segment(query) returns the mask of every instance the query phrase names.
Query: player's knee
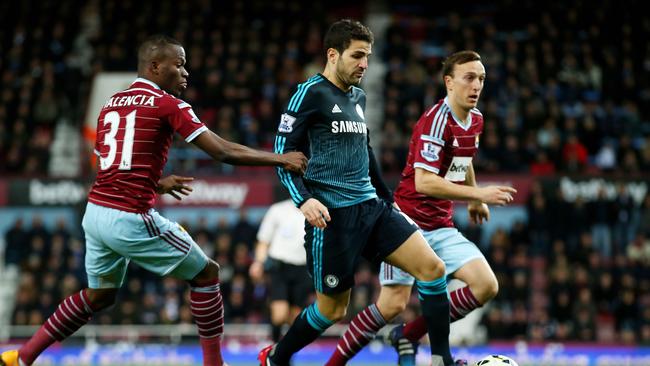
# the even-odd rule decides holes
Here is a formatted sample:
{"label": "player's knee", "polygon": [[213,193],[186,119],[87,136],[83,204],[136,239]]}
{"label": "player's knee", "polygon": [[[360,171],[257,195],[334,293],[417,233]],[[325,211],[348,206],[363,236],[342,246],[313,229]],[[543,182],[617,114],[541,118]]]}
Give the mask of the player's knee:
{"label": "player's knee", "polygon": [[484,301],[482,302],[483,304],[497,296],[499,290],[499,286],[498,282],[496,278],[492,278],[492,279],[486,282],[484,293],[485,297]]}
{"label": "player's knee", "polygon": [[281,325],[287,322],[288,318],[286,314],[277,312],[272,312],[271,315],[271,323],[274,325]]}
{"label": "player's knee", "polygon": [[496,296],[499,290],[499,285],[497,279],[493,277],[491,278],[484,279],[480,282],[470,284],[470,288],[478,301],[483,305],[485,304]]}
{"label": "player's knee", "polygon": [[116,296],[117,290],[113,289],[86,289],[86,294],[91,304],[92,309],[97,312],[105,309],[110,307],[114,305],[116,301]]}
{"label": "player's knee", "polygon": [[432,281],[440,278],[445,276],[445,272],[446,270],[444,262],[439,258],[436,257],[431,263],[429,261],[427,265],[422,267],[421,272],[419,277],[415,276],[418,280],[425,281]]}
{"label": "player's knee", "polygon": [[220,267],[215,261],[210,259],[208,262],[208,264],[205,269],[206,273],[207,276],[211,279],[215,279],[219,277]]}
{"label": "player's knee", "polygon": [[93,307],[94,312],[99,312],[111,307],[115,304],[115,299],[111,299],[113,300],[99,300],[91,301],[91,303]]}
{"label": "player's knee", "polygon": [[340,309],[336,309],[338,310],[334,313],[332,318],[327,318],[329,319],[333,322],[337,322],[343,319],[347,314],[347,308],[344,308]]}
{"label": "player's knee", "polygon": [[285,323],[290,323],[290,310],[289,306],[283,302],[276,300],[271,302],[270,311],[270,318],[272,325],[281,325]]}
{"label": "player's knee", "polygon": [[207,264],[202,271],[193,278],[190,282],[192,286],[199,286],[204,283],[213,281],[219,277],[220,266],[213,260],[209,259]]}
{"label": "player's knee", "polygon": [[392,319],[396,317],[405,310],[408,302],[408,298],[398,298],[396,297],[382,307],[381,312],[384,319],[388,320]]}
{"label": "player's knee", "polygon": [[435,280],[436,279],[444,277],[446,273],[446,267],[444,263],[440,258],[436,258],[435,264],[432,273],[432,277],[433,275]]}
{"label": "player's knee", "polygon": [[411,292],[411,286],[399,285],[389,285],[387,286],[383,286],[376,303],[377,308],[383,317],[387,322],[393,319],[402,312],[404,311],[409,301]]}
{"label": "player's knee", "polygon": [[332,322],[335,323],[339,321],[344,318],[347,314],[347,306],[338,306],[327,309],[319,309],[319,310],[323,316]]}

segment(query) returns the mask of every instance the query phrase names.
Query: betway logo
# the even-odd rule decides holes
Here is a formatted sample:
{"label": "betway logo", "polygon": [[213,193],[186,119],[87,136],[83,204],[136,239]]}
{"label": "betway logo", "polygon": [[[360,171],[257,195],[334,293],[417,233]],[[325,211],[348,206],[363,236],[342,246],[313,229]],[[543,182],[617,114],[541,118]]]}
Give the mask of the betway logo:
{"label": "betway logo", "polygon": [[582,198],[586,201],[596,200],[603,189],[607,199],[614,199],[619,195],[617,186],[621,184],[625,187],[630,196],[632,197],[636,204],[641,205],[648,191],[648,183],[641,181],[635,181],[622,182],[608,181],[604,179],[597,178],[581,181],[574,181],[567,177],[563,177],[560,182],[560,188],[566,200],[572,202],[578,197]]}
{"label": "betway logo", "polygon": [[162,199],[165,204],[172,205],[190,205],[194,204],[205,205],[226,205],[232,208],[238,208],[242,206],[249,192],[249,186],[245,183],[212,183],[202,180],[198,180],[191,183],[193,190],[189,196],[181,196],[183,200],[179,201],[169,195],[163,195]]}
{"label": "betway logo", "polygon": [[452,164],[449,169],[450,172],[454,172],[466,173],[468,170],[468,166],[466,165],[464,165],[452,163]]}
{"label": "betway logo", "polygon": [[86,187],[80,183],[72,181],[61,181],[49,183],[45,183],[38,180],[31,180],[29,186],[29,203],[36,205],[59,205],[76,204],[86,199],[87,191]]}
{"label": "betway logo", "polygon": [[466,178],[466,174],[472,161],[472,157],[455,156],[452,160],[448,169],[444,177],[447,180],[453,182],[464,182]]}

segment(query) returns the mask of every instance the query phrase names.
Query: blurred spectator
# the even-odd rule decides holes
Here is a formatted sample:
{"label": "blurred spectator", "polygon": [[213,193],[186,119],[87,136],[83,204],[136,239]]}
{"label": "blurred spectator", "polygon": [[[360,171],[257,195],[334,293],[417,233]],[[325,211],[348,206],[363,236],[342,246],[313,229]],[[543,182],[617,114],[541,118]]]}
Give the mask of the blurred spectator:
{"label": "blurred spectator", "polygon": [[597,279],[597,283],[595,287],[594,296],[594,301],[598,311],[604,314],[612,313],[613,307],[612,305],[616,295],[616,291],[613,276],[610,272],[602,272]]}
{"label": "blurred spectator", "polygon": [[638,231],[645,234],[646,236],[650,236],[650,194],[646,194],[641,206],[640,210],[640,214]]}
{"label": "blurred spectator", "polygon": [[244,208],[239,209],[239,210],[239,217],[237,222],[234,226],[231,231],[233,237],[236,238],[238,243],[244,243],[252,251],[255,240],[257,229],[255,226],[250,223],[247,210]]}
{"label": "blurred spectator", "polygon": [[614,221],[612,221],[613,231],[613,242],[617,253],[625,253],[627,245],[633,240],[637,230],[640,211],[629,192],[627,187],[623,184],[619,183],[616,188],[617,192],[613,202],[613,211]]}
{"label": "blurred spectator", "polygon": [[650,238],[647,237],[645,233],[641,232],[637,234],[635,239],[631,242],[627,248],[627,256],[632,262],[632,263],[647,267],[650,267]]}
{"label": "blurred spectator", "polygon": [[540,183],[536,183],[531,188],[531,192],[528,198],[527,204],[528,226],[529,233],[532,243],[531,253],[534,255],[541,255],[546,254],[546,249],[551,238],[547,228],[550,227],[550,220],[549,213],[551,211],[543,194]]}
{"label": "blurred spectator", "polygon": [[573,306],[573,317],[575,324],[575,332],[574,337],[581,341],[596,341],[596,309],[593,303],[591,291],[588,287],[584,287],[579,290],[576,301]]}
{"label": "blurred spectator", "polygon": [[536,152],[534,161],[530,165],[529,170],[532,175],[541,176],[548,176],[553,175],[556,171],[556,167],[554,163],[550,161],[546,152],[542,150]]}
{"label": "blurred spectator", "polygon": [[8,266],[20,266],[25,257],[28,252],[26,245],[28,234],[24,228],[23,219],[18,217],[14,222],[11,228],[5,233],[5,264]]}
{"label": "blurred spectator", "polygon": [[564,165],[564,169],[568,172],[583,172],[586,166],[588,158],[587,149],[578,139],[576,135],[570,133],[563,148],[562,154]]}
{"label": "blurred spectator", "polygon": [[614,212],[611,202],[607,196],[606,188],[600,188],[597,198],[593,201],[589,203],[589,208],[591,227],[595,249],[599,251],[603,256],[607,258],[611,257],[612,247],[612,230],[609,223],[614,222]]}
{"label": "blurred spectator", "polygon": [[616,330],[621,331],[628,329],[636,330],[637,324],[639,317],[639,307],[636,301],[636,295],[633,289],[625,288],[619,292],[619,297],[615,312],[616,322]]}
{"label": "blurred spectator", "polygon": [[616,151],[612,142],[606,141],[600,148],[595,157],[595,165],[599,168],[604,171],[612,171],[616,166],[617,160]]}

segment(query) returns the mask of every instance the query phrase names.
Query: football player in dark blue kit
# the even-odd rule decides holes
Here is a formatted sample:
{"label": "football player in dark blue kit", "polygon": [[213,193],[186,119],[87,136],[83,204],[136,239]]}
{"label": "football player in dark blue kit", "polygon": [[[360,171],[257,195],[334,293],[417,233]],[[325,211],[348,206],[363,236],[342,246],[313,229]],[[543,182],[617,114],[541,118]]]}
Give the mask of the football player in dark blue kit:
{"label": "football player in dark blue kit", "polygon": [[[418,231],[416,225],[393,205],[392,193],[383,182],[370,145],[364,113],[367,95],[358,86],[368,66],[368,60],[372,52],[373,35],[369,29],[358,21],[342,20],[332,24],[325,37],[324,44],[327,57],[325,69],[298,86],[281,117],[275,143],[275,152],[301,151],[309,156],[309,166],[304,175],[300,176],[278,168],[279,178],[305,217],[305,244],[308,268],[317,294],[316,302],[306,307],[296,319],[285,336],[280,342],[261,351],[258,357],[262,366],[288,365],[293,354],[315,340],[319,335],[345,315],[354,283],[355,267],[362,256],[371,261],[383,260],[405,270],[417,279],[417,285],[432,344],[433,366],[448,366],[454,363],[449,350],[449,307],[445,277],[445,266]],[[370,306],[365,331],[370,332],[383,326],[386,322],[378,309]]]}

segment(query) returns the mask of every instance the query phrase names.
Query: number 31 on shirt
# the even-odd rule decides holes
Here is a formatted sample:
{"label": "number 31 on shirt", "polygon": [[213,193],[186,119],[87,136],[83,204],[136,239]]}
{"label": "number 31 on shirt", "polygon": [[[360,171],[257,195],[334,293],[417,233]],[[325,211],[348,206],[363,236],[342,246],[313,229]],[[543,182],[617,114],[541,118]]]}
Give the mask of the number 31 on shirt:
{"label": "number 31 on shirt", "polygon": [[[116,111],[110,111],[104,117],[104,125],[110,124],[110,131],[104,135],[104,144],[109,147],[108,155],[104,158],[100,156],[100,166],[101,170],[105,170],[111,167],[116,157],[116,153],[118,148],[118,142],[115,137],[119,129],[120,121],[121,121],[120,114]],[[118,170],[131,170],[132,151],[133,147],[136,115],[136,110],[134,110],[125,117],[126,123],[124,137],[122,142],[121,157]]]}

